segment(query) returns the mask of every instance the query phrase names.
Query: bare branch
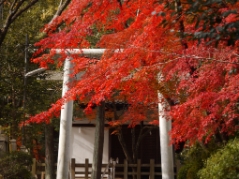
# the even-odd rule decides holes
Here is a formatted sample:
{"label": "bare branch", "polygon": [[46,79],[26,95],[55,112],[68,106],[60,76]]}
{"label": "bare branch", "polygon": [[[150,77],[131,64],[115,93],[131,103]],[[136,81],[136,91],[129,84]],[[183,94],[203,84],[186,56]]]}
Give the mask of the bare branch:
{"label": "bare branch", "polygon": [[11,5],[10,10],[10,14],[14,11],[14,7],[16,3],[17,0],[15,0]]}
{"label": "bare branch", "polygon": [[[40,0],[33,0],[29,2],[30,1],[20,0],[21,1],[14,0],[11,5],[10,8],[9,13],[2,28],[1,30],[0,28],[0,48],[3,41],[6,36],[8,30],[10,26],[22,13],[26,11],[30,8],[36,3]],[[1,0],[0,3],[1,4],[2,4],[6,1],[5,0]],[[29,3],[25,6],[24,7],[24,2],[28,2]]]}
{"label": "bare branch", "polygon": [[0,5],[4,5],[2,4],[7,0],[0,0]]}
{"label": "bare branch", "polygon": [[12,19],[13,20],[14,20],[18,17],[24,12],[26,11],[39,1],[40,0],[34,0],[29,3],[27,4],[29,5],[27,5],[23,8],[16,12]]}
{"label": "bare branch", "polygon": [[62,14],[62,13],[66,8],[70,2],[72,0],[65,0],[63,3],[63,0],[61,0],[61,1],[58,7],[57,11],[49,23],[50,24],[59,16]]}
{"label": "bare branch", "polygon": [[65,0],[64,2],[61,0],[60,5],[59,4],[58,9],[55,15],[59,15],[57,16],[61,15],[61,14],[66,8],[70,2],[72,0]]}
{"label": "bare branch", "polygon": [[[62,13],[66,8],[71,1],[72,0],[65,0],[63,3],[63,0],[61,0],[59,4],[58,8],[55,14],[51,20],[48,24],[49,25],[51,25],[56,18],[62,14]],[[49,26],[45,28],[44,31],[46,34],[50,29],[52,27]]]}

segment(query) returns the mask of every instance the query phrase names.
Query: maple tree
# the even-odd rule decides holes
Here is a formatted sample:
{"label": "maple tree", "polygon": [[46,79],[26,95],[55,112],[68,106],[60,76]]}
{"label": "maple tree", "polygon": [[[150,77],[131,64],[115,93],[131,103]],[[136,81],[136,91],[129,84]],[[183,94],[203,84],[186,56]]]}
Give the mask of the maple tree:
{"label": "maple tree", "polygon": [[[32,117],[28,122],[37,122],[48,121],[53,116],[58,115],[63,103],[68,100],[88,100],[88,106],[85,112],[90,112],[92,105],[98,105],[102,101],[111,100],[116,96],[130,104],[128,111],[121,122],[129,122],[133,126],[146,119],[146,109],[156,109],[158,101],[157,91],[161,92],[172,107],[167,113],[173,121],[173,127],[171,132],[172,142],[177,143],[188,141],[192,143],[198,140],[206,142],[216,133],[222,133],[228,135],[233,134],[238,128],[238,66],[238,26],[239,20],[238,11],[239,3],[235,1],[197,1],[187,0],[163,1],[150,0],[146,1],[136,0],[117,1],[93,0],[86,0],[82,1],[72,0],[68,8],[47,27],[48,37],[35,44],[38,48],[33,61],[46,68],[50,64],[54,64],[56,57],[60,66],[67,56],[71,56],[74,67],[72,76],[84,70],[85,72],[81,79],[73,82],[70,90],[63,98],[59,100],[47,111]],[[99,40],[96,46],[107,49],[100,60],[91,59],[78,55],[69,54],[65,49],[88,48],[92,45],[88,39],[93,33],[95,28],[99,31],[108,31]],[[59,57],[54,49],[62,49]],[[159,74],[163,75],[163,79],[158,79]],[[49,49],[49,53],[44,53]]]}

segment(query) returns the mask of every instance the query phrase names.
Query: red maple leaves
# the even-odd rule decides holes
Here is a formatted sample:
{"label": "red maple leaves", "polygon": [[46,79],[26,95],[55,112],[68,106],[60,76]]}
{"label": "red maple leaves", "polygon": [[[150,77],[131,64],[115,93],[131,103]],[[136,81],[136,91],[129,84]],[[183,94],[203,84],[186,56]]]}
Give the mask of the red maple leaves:
{"label": "red maple leaves", "polygon": [[[169,113],[173,121],[172,138],[173,142],[189,141],[193,142],[199,140],[207,141],[213,135],[218,132],[222,132],[230,134],[237,130],[238,112],[238,61],[237,40],[234,47],[226,47],[224,42],[227,37],[218,42],[216,48],[214,42],[208,43],[211,38],[202,38],[200,44],[192,39],[190,34],[201,34],[200,28],[196,29],[191,14],[187,15],[188,5],[182,6],[183,15],[179,17],[170,3],[151,0],[146,1],[134,0],[123,2],[121,7],[117,0],[108,1],[102,0],[86,0],[82,1],[72,0],[67,10],[50,25],[51,30],[46,38],[35,45],[39,48],[38,55],[48,49],[89,48],[91,43],[89,37],[94,35],[93,28],[106,33],[98,40],[97,47],[108,49],[99,61],[68,54],[62,51],[60,61],[60,65],[66,56],[70,55],[74,64],[74,73],[85,71],[81,79],[75,82],[68,94],[53,105],[51,109],[30,119],[32,121],[38,122],[59,114],[62,104],[69,99],[88,100],[89,108],[93,105],[105,100],[111,100],[116,97],[127,101],[130,107],[123,120],[130,121],[133,125],[148,118],[148,113],[157,114],[158,90],[169,100],[172,107]],[[53,52],[41,56],[33,60],[45,67],[49,63],[53,63],[55,56]],[[238,11],[224,17],[226,22],[238,22]],[[157,77],[159,73],[165,78],[159,83]],[[185,50],[185,41],[188,46]],[[149,119],[155,120],[155,116]]]}

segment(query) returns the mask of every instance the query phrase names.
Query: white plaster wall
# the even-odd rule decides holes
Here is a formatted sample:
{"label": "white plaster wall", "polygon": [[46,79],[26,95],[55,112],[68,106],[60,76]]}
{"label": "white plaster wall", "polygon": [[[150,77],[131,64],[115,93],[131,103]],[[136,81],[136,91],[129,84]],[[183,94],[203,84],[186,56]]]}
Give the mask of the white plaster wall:
{"label": "white plaster wall", "polygon": [[[93,159],[94,142],[95,128],[93,127],[72,127],[72,133],[71,137],[72,145],[72,152],[71,158],[75,158],[76,159],[76,163],[84,163],[86,158],[88,158],[90,163],[92,163]],[[109,145],[109,130],[107,129],[105,129],[104,134],[104,146],[102,163],[108,163],[109,159],[108,157],[109,155],[108,147]]]}

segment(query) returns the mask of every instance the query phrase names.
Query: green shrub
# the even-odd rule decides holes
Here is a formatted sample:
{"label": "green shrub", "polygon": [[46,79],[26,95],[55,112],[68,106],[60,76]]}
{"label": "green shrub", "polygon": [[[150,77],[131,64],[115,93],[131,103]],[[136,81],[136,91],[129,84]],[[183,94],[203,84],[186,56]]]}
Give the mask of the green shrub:
{"label": "green shrub", "polygon": [[198,171],[202,169],[204,165],[204,161],[210,156],[211,152],[212,152],[219,146],[215,145],[214,141],[211,141],[211,142],[207,144],[207,146],[200,143],[199,142],[194,144],[194,145],[189,148],[185,148],[178,156],[182,164],[182,166],[178,172],[177,177],[177,179],[199,179],[198,174],[197,176]]}
{"label": "green shrub", "polygon": [[238,179],[239,177],[239,139],[235,139],[230,141],[229,141],[224,148],[220,149],[214,154],[209,157],[206,161],[204,165],[204,168],[199,171],[198,175],[200,179]]}
{"label": "green shrub", "polygon": [[29,170],[29,169],[32,164],[32,159],[30,155],[24,152],[16,151],[14,152],[9,153],[11,154],[7,154],[0,159],[0,176],[1,174],[4,178],[5,179],[29,179],[31,178],[31,174]]}
{"label": "green shrub", "polygon": [[177,179],[196,179],[198,178],[197,173],[201,168],[200,165],[200,163],[193,161],[195,162],[191,162],[182,166],[179,171],[177,175]]}

